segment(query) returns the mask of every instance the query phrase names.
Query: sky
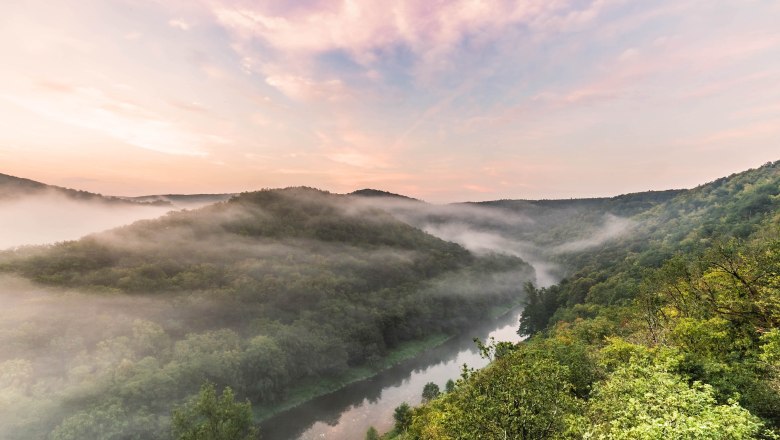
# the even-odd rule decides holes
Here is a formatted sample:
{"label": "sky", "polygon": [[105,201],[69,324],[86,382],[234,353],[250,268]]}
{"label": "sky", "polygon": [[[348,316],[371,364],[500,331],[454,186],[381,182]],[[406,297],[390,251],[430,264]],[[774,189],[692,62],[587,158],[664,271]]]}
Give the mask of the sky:
{"label": "sky", "polygon": [[604,196],[654,189],[685,188],[780,159],[780,2],[773,0],[519,0],[390,1],[340,0],[285,1],[277,0],[4,0],[0,5],[0,172],[63,186],[116,195],[172,193],[230,192],[303,185],[339,192],[372,187],[437,202],[510,198],[558,198]]}

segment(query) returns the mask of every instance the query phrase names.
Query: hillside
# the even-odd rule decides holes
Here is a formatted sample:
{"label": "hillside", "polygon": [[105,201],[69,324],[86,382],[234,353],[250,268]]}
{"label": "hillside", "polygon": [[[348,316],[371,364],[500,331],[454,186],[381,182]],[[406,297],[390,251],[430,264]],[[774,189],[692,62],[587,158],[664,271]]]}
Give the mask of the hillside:
{"label": "hillside", "polygon": [[677,193],[667,200],[630,216],[635,225],[631,233],[586,252],[572,252],[567,261],[575,267],[573,274],[554,287],[540,289],[530,286],[519,332],[532,336],[528,341],[515,345],[488,345],[483,351],[495,361],[482,371],[466,371],[450,390],[420,407],[396,409],[396,428],[383,438],[414,439],[473,438],[696,438],[727,439],[774,438],[780,434],[780,201],[780,161]]}
{"label": "hillside", "polygon": [[170,409],[195,393],[204,381],[231,387],[241,399],[248,397],[259,410],[271,411],[292,395],[307,394],[307,387],[326,381],[338,382],[351,375],[383,366],[384,356],[413,342],[454,333],[496,309],[519,301],[523,282],[533,279],[532,269],[518,258],[495,255],[476,256],[457,244],[446,242],[398,220],[384,211],[358,204],[351,198],[306,188],[250,192],[194,211],[181,211],[73,241],[0,254],[0,271],[36,282],[36,287],[14,279],[6,282],[5,301],[15,305],[0,314],[1,376],[14,378],[1,389],[15,406],[1,410],[2,438],[89,438],[136,435],[146,439],[167,438]]}

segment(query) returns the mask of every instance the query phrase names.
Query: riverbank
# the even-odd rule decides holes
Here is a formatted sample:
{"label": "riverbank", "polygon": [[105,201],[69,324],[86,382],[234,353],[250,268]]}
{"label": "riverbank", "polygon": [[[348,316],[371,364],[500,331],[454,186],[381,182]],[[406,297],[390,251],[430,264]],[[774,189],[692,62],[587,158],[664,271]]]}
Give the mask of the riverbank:
{"label": "riverbank", "polygon": [[337,391],[346,386],[359,381],[368,379],[387,369],[397,365],[404,361],[414,358],[425,351],[438,346],[455,336],[441,333],[432,335],[424,339],[404,342],[392,350],[373,367],[366,366],[354,367],[333,378],[310,378],[290,390],[287,397],[282,403],[269,407],[258,406],[253,408],[253,412],[256,422],[261,422],[277,414],[294,408],[318,397]]}
{"label": "riverbank", "polygon": [[[421,340],[407,341],[392,350],[375,365],[370,367],[368,366],[354,367],[333,378],[313,378],[305,380],[289,391],[288,396],[283,402],[272,406],[258,406],[253,408],[254,417],[256,422],[262,422],[280,413],[293,409],[314,399],[337,391],[353,383],[369,379],[403,362],[414,358],[426,351],[437,347],[457,336],[440,333],[432,335]],[[489,319],[494,320],[506,315],[522,304],[519,300],[508,305],[492,307],[488,313]]]}

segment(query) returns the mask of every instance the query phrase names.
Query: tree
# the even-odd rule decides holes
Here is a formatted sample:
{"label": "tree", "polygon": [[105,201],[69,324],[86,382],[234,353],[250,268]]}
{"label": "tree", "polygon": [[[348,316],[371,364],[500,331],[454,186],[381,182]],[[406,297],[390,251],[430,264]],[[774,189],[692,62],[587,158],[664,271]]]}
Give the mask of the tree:
{"label": "tree", "polygon": [[214,383],[205,383],[201,388],[199,394],[182,407],[177,408],[173,411],[172,420],[173,438],[177,440],[250,440],[259,438],[259,434],[252,422],[251,404],[247,400],[243,403],[236,402],[233,392],[228,386],[218,398]]}
{"label": "tree", "polygon": [[411,407],[405,401],[402,404],[395,408],[393,417],[394,417],[396,431],[401,432],[406,431],[411,423],[412,413]]}
{"label": "tree", "polygon": [[577,403],[572,395],[573,388],[569,381],[570,373],[568,367],[558,364],[545,350],[534,350],[522,347],[465,378],[452,393],[447,394],[414,411],[414,419],[410,428],[411,437],[429,440],[446,438],[459,439],[473,438],[526,440],[557,438],[565,432],[570,415],[577,411]]}
{"label": "tree", "polygon": [[455,389],[455,382],[451,379],[447,381],[445,385],[445,391],[446,393],[450,393],[454,391]]}
{"label": "tree", "polygon": [[439,386],[432,382],[428,382],[424,387],[422,393],[422,397],[425,402],[432,400],[439,396],[440,392]]}
{"label": "tree", "polygon": [[378,433],[376,429],[372,426],[368,429],[368,430],[365,437],[365,440],[379,440],[380,438]]}

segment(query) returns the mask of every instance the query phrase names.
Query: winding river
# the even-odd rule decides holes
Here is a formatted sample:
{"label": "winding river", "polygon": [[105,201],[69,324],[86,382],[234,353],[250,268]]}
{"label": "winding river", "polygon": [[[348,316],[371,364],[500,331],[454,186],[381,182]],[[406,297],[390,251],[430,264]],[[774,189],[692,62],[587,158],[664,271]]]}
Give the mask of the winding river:
{"label": "winding river", "polygon": [[521,308],[516,308],[498,319],[478,325],[441,345],[366,380],[357,382],[339,390],[312,400],[302,405],[277,415],[265,421],[261,427],[263,440],[363,439],[368,428],[373,425],[380,433],[391,430],[393,409],[404,402],[414,405],[421,403],[421,393],[425,383],[434,382],[443,390],[447,380],[459,378],[463,363],[473,368],[481,368],[488,362],[481,358],[473,341],[476,336],[483,340],[493,336],[498,341],[518,342],[521,338],[516,334]]}

